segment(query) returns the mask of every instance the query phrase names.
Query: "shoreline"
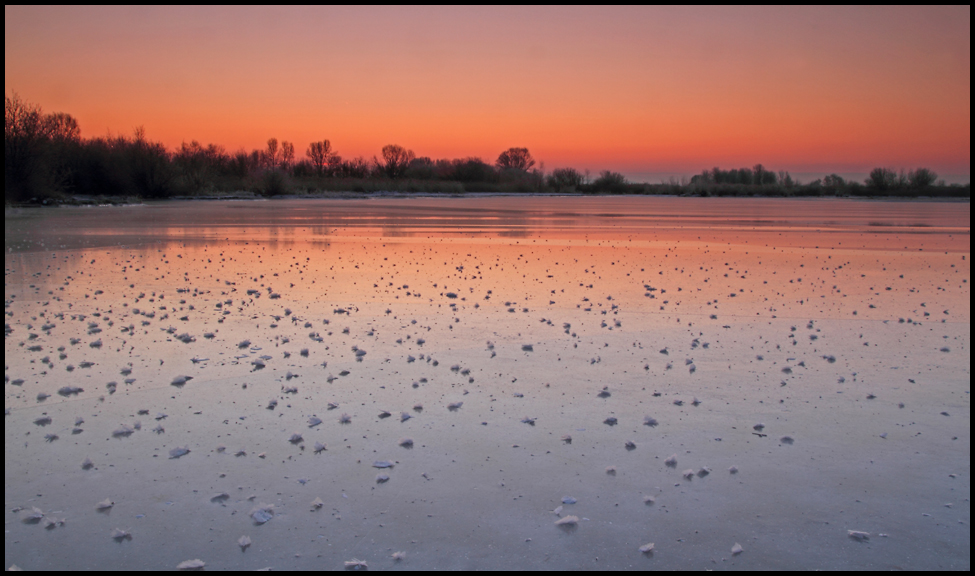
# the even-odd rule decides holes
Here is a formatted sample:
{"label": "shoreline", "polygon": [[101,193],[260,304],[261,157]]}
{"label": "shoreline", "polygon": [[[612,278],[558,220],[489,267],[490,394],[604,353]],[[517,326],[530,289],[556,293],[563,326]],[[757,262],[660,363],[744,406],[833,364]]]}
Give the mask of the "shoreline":
{"label": "shoreline", "polygon": [[743,199],[820,200],[843,200],[873,202],[912,202],[971,203],[971,198],[924,196],[901,197],[897,196],[797,196],[765,195],[757,194],[745,196],[712,196],[701,194],[633,194],[538,192],[530,193],[508,192],[471,192],[455,193],[382,191],[378,192],[322,192],[268,196],[241,191],[215,195],[181,196],[159,199],[146,199],[134,197],[102,197],[76,196],[55,201],[7,204],[4,210],[31,208],[60,207],[118,207],[144,205],[160,205],[168,203],[183,202],[305,200],[348,200],[433,198],[438,199],[503,198],[631,198],[635,197],[664,198]]}

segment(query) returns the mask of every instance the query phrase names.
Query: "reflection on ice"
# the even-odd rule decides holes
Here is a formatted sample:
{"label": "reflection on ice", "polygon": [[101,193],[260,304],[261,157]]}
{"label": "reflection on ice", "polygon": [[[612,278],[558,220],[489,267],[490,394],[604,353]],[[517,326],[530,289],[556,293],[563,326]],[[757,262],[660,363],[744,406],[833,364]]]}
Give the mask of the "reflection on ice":
{"label": "reflection on ice", "polygon": [[[856,566],[967,567],[970,534],[946,515],[925,523],[921,516],[967,498],[969,446],[970,245],[968,204],[654,198],[478,198],[227,203],[174,203],[132,208],[8,212],[5,231],[5,499],[17,509],[8,525],[7,561],[27,568],[42,550],[48,567],[162,568],[196,556],[212,567],[336,568],[352,556],[391,567],[408,547],[411,568],[655,568],[770,567],[844,569]],[[845,530],[906,535],[894,550],[855,545]],[[47,533],[18,514],[34,509],[66,518],[64,528]],[[137,536],[121,539],[136,555],[120,556],[118,543],[104,540],[117,523]],[[573,493],[572,515],[551,519],[565,493]],[[110,492],[110,518],[90,508]],[[104,529],[90,540],[72,525]],[[158,423],[150,430],[139,421],[153,414]],[[728,550],[738,540],[749,553]]]}

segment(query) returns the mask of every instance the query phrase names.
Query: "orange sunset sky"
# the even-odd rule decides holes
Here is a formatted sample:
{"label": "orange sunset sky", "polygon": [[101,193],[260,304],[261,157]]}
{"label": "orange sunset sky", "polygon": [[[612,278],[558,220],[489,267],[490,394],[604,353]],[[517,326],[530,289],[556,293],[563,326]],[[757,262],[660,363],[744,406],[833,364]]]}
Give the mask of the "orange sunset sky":
{"label": "orange sunset sky", "polygon": [[227,150],[262,148],[269,137],[293,142],[300,157],[310,141],[329,139],[342,157],[377,155],[383,145],[396,143],[430,158],[480,156],[491,163],[507,147],[526,146],[547,170],[559,167],[621,171],[634,181],[656,181],[713,167],[764,166],[811,178],[830,172],[860,176],[874,167],[930,167],[951,182],[970,181],[970,7],[716,8],[599,7],[453,8],[433,7],[277,8],[5,7],[5,89],[46,110],[72,113],[88,138],[145,127],[148,137],[173,147],[190,140],[223,145]]}

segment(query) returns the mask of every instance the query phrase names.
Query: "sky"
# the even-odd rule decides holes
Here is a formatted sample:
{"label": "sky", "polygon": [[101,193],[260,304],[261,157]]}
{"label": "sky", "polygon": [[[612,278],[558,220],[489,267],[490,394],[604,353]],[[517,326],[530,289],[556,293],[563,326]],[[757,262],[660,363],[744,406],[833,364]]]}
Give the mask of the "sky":
{"label": "sky", "polygon": [[327,139],[343,158],[377,156],[384,145],[397,144],[432,158],[480,157],[491,163],[508,147],[527,147],[545,169],[614,170],[640,182],[692,175],[713,167],[764,166],[810,179],[823,174],[864,175],[878,165],[903,170],[926,166],[951,182],[970,182],[970,7],[387,7],[5,7],[5,93],[77,118],[85,137],[127,133],[142,125],[148,137],[172,148],[191,140],[222,145],[228,150],[263,148],[270,137],[293,142],[299,157],[312,141]]}

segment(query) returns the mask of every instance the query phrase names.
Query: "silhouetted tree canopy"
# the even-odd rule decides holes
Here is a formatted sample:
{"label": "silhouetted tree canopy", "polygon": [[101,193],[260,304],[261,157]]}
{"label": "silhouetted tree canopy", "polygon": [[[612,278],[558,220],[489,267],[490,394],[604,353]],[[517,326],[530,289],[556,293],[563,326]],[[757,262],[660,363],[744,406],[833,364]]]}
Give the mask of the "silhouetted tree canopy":
{"label": "silhouetted tree canopy", "polygon": [[183,142],[173,155],[172,160],[177,172],[181,187],[191,192],[200,192],[208,189],[215,178],[222,172],[227,171],[230,167],[231,159],[227,156],[222,147],[211,144],[205,147],[195,140],[188,144]]}
{"label": "silhouetted tree canopy", "polygon": [[281,160],[280,165],[284,170],[288,170],[293,166],[295,157],[294,146],[293,144],[287,141],[282,141],[281,148]]}
{"label": "silhouetted tree canopy", "polygon": [[501,153],[495,163],[501,170],[510,169],[521,171],[526,171],[530,169],[535,165],[535,161],[532,157],[527,148],[510,148],[506,151]]}
{"label": "silhouetted tree canopy", "polygon": [[333,154],[333,152],[330,141],[326,139],[319,142],[313,142],[310,144],[306,154],[315,170],[319,176],[324,175]]}
{"label": "silhouetted tree canopy", "polygon": [[871,171],[866,183],[867,185],[880,191],[886,191],[895,187],[899,181],[895,171],[887,168],[876,168]]}
{"label": "silhouetted tree canopy", "polygon": [[498,175],[493,166],[486,163],[480,158],[472,157],[462,159],[446,160],[438,160],[437,165],[438,173],[442,179],[451,180],[468,183],[494,183],[498,181]]}
{"label": "silhouetted tree canopy", "polygon": [[364,157],[356,157],[341,164],[340,169],[341,175],[348,178],[365,178],[369,172],[369,164]]}
{"label": "silhouetted tree canopy", "polygon": [[47,169],[46,163],[52,151],[49,143],[56,140],[69,140],[78,135],[77,124],[69,115],[57,113],[45,116],[40,107],[23,101],[16,93],[11,96],[5,96],[5,197],[28,197],[44,193],[57,186],[56,178]]}
{"label": "silhouetted tree canopy", "polygon": [[699,175],[693,176],[690,183],[730,184],[750,186],[774,186],[779,180],[775,172],[769,171],[761,164],[757,164],[752,168],[743,168],[724,170],[717,167],[704,171]]}
{"label": "silhouetted tree canopy", "polygon": [[917,189],[924,189],[935,184],[937,177],[936,173],[926,168],[919,168],[910,172],[908,176],[908,183],[910,187]]}
{"label": "silhouetted tree canopy", "polygon": [[278,162],[278,152],[279,144],[277,138],[270,138],[267,142],[267,147],[263,154],[263,163],[267,169],[276,169]]}
{"label": "silhouetted tree canopy", "polygon": [[388,145],[383,147],[382,152],[382,161],[374,158],[374,162],[381,171],[389,178],[394,179],[403,175],[415,157],[414,152],[397,145]]}
{"label": "silhouetted tree canopy", "polygon": [[46,129],[51,139],[60,142],[77,142],[80,138],[80,129],[76,120],[71,115],[64,113],[58,112],[44,116],[44,121],[46,125]]}
{"label": "silhouetted tree canopy", "polygon": [[405,175],[410,178],[422,180],[430,180],[436,177],[436,168],[432,159],[428,157],[420,157],[412,160],[405,171]]}

